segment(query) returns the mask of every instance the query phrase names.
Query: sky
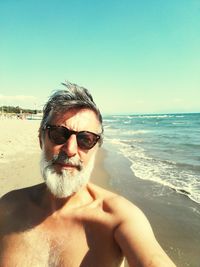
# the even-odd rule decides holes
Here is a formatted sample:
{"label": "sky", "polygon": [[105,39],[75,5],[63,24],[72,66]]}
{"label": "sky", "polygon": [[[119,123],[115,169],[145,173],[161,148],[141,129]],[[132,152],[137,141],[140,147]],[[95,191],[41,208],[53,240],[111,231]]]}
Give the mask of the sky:
{"label": "sky", "polygon": [[67,80],[89,89],[103,114],[167,113],[184,112],[200,112],[200,0],[194,0],[98,0],[12,0],[0,0],[0,105],[11,105],[26,108],[40,109],[55,89],[62,89],[61,82]]}

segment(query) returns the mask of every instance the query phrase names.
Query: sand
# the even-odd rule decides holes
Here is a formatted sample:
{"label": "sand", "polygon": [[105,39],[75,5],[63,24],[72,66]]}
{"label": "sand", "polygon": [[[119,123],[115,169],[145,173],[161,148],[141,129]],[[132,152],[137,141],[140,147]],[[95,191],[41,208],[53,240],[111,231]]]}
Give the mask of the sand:
{"label": "sand", "polygon": [[39,121],[34,121],[11,119],[1,120],[0,121],[1,126],[0,137],[1,142],[0,145],[0,196],[9,191],[18,188],[29,186],[41,182],[40,174],[39,169],[39,159],[40,151],[38,139],[38,133]]}
{"label": "sand", "polygon": [[[148,218],[152,226],[157,239],[162,246],[178,266],[183,267],[200,267],[200,205],[196,204],[183,195],[180,195],[169,189],[157,185],[155,190],[155,183],[144,181],[135,177],[133,173],[130,169],[130,163],[105,142],[104,146],[98,153],[94,170],[92,174],[92,181],[97,184],[105,188],[123,195],[142,209]],[[38,135],[39,121],[35,121],[11,119],[0,120],[1,127],[0,136],[0,196],[11,190],[29,186],[42,182],[39,169],[40,149],[38,139]],[[160,193],[165,192],[165,194]]]}

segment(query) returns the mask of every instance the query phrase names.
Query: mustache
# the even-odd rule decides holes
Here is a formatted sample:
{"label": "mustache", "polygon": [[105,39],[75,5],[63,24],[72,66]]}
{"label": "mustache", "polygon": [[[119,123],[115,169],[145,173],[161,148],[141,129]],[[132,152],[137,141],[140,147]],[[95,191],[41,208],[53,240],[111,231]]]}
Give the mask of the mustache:
{"label": "mustache", "polygon": [[76,156],[72,157],[69,158],[65,152],[61,152],[57,155],[54,155],[52,160],[50,162],[51,165],[56,164],[69,164],[75,167],[80,171],[83,169],[83,165],[81,160],[77,157]]}

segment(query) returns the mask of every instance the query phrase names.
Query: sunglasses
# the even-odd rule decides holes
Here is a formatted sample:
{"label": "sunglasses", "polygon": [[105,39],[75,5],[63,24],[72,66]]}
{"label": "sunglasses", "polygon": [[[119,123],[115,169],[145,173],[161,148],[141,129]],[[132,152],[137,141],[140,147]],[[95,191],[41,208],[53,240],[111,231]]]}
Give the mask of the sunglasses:
{"label": "sunglasses", "polygon": [[79,148],[86,150],[88,150],[94,147],[96,143],[100,140],[101,136],[92,132],[87,131],[83,131],[77,132],[69,129],[63,126],[48,125],[44,128],[48,130],[48,136],[51,142],[57,145],[59,145],[63,144],[69,139],[72,134],[75,134],[76,136],[76,140]]}

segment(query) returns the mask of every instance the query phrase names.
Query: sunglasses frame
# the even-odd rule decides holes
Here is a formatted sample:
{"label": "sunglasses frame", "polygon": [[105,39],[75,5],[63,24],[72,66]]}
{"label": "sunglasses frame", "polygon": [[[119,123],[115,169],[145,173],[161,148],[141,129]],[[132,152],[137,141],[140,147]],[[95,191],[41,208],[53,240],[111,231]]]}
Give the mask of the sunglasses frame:
{"label": "sunglasses frame", "polygon": [[[72,134],[76,135],[76,140],[78,147],[85,150],[89,150],[93,148],[101,138],[101,134],[97,134],[89,131],[79,131],[69,130],[67,127],[59,125],[51,125],[49,124],[45,126],[44,130],[48,130],[48,134],[49,140],[53,143],[57,145],[61,145],[67,142],[67,141],[70,137]],[[56,128],[60,128],[65,130],[66,134],[67,137],[68,135],[68,138],[66,138],[65,142],[61,143],[62,144],[58,143],[58,144],[52,140],[52,138],[50,134],[51,129],[58,129]],[[93,144],[87,148],[83,146],[82,147],[79,143],[78,135],[83,133],[87,133],[91,134],[96,137],[94,144]]]}

